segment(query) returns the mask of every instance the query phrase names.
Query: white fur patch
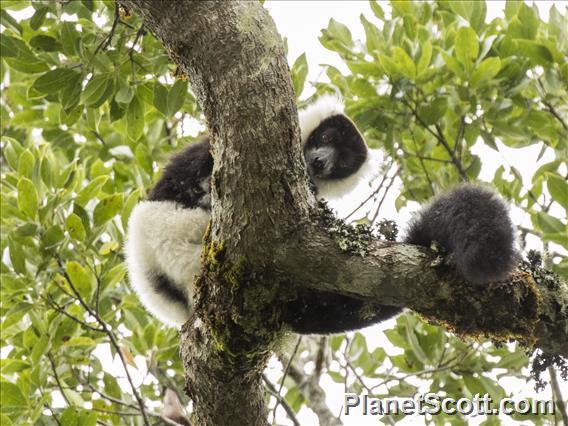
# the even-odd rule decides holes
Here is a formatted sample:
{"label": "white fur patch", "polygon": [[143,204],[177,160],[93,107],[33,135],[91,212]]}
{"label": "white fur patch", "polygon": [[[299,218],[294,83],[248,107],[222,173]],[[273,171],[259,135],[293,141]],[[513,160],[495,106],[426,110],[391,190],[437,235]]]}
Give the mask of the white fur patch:
{"label": "white fur patch", "polygon": [[368,150],[368,156],[357,172],[343,179],[323,179],[313,178],[315,184],[317,188],[317,195],[318,199],[333,200],[339,199],[350,193],[360,184],[367,181],[368,182],[375,178],[380,172],[380,162],[378,156],[372,154],[372,151]]}
{"label": "white fur patch", "polygon": [[[129,221],[128,237],[125,246],[127,263],[131,285],[146,308],[164,323],[180,327],[189,317],[192,305],[193,283],[195,276],[200,270],[200,256],[202,239],[210,219],[210,213],[203,209],[185,209],[171,201],[146,201],[138,204],[133,211]],[[167,276],[174,284],[188,296],[186,308],[182,303],[175,302],[155,290],[148,276],[160,273]]]}
{"label": "white fur patch", "polygon": [[337,96],[327,94],[322,96],[315,102],[299,112],[299,122],[301,130],[302,142],[304,144],[311,133],[317,128],[320,123],[331,116],[344,114],[344,106],[342,100]]}

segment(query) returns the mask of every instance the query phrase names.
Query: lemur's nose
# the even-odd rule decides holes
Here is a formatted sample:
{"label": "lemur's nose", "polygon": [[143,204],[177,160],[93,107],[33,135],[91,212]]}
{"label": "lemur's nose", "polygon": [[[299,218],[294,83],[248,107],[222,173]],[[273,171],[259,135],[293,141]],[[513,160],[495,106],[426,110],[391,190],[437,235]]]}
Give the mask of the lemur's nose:
{"label": "lemur's nose", "polygon": [[318,157],[316,157],[312,159],[310,164],[312,168],[315,172],[319,172],[323,170],[324,166],[324,162]]}

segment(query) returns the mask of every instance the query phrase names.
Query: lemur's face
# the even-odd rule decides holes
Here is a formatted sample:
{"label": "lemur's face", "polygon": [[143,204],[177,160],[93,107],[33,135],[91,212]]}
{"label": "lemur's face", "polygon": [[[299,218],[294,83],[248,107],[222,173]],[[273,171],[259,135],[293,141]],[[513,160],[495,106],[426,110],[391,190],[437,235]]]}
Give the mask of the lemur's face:
{"label": "lemur's face", "polygon": [[347,177],[356,172],[366,160],[367,154],[367,147],[361,135],[352,121],[344,115],[335,115],[324,120],[309,136],[304,147],[304,154],[309,174],[313,177],[323,179],[339,179]]}

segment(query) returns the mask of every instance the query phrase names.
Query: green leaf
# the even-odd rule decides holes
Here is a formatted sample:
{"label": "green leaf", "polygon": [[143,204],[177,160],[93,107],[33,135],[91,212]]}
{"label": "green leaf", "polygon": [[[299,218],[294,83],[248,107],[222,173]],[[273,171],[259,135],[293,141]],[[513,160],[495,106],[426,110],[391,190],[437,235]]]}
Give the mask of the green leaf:
{"label": "green leaf", "polygon": [[0,397],[1,405],[3,409],[25,409],[28,405],[28,399],[24,395],[19,387],[15,384],[2,380],[0,383]]}
{"label": "green leaf", "polygon": [[473,72],[470,78],[470,85],[473,87],[477,86],[479,83],[484,82],[490,80],[497,75],[500,70],[501,66],[501,60],[497,57],[493,57],[485,59],[479,65]]}
{"label": "green leaf", "polygon": [[428,125],[436,124],[444,116],[448,106],[448,102],[446,97],[440,97],[435,99],[432,103],[428,104],[421,105],[418,109],[418,114],[421,119]]}
{"label": "green leaf", "polygon": [[64,239],[64,235],[63,231],[59,225],[53,225],[49,227],[42,238],[42,246],[44,249],[48,249],[52,248],[56,246]]}
{"label": "green leaf", "polygon": [[308,66],[305,52],[295,60],[295,61],[292,67],[291,72],[293,85],[296,96],[299,97],[304,88],[305,82],[308,72]]}
{"label": "green leaf", "polygon": [[91,295],[94,290],[96,285],[96,281],[94,277],[91,272],[86,269],[79,263],[75,261],[68,261],[66,264],[66,271],[73,285],[77,290],[82,297],[88,299]]}
{"label": "green leaf", "polygon": [[561,205],[568,212],[568,184],[566,180],[560,176],[556,174],[550,173],[545,173],[547,185],[548,190],[554,201]]}
{"label": "green leaf", "polygon": [[86,237],[86,232],[82,222],[79,216],[74,213],[71,213],[66,220],[65,226],[70,236],[75,240],[84,241]]}
{"label": "green leaf", "polygon": [[41,7],[36,10],[36,11],[30,20],[30,25],[31,29],[36,30],[38,30],[41,26],[45,19],[45,17],[49,9],[46,7]]}
{"label": "green leaf", "polygon": [[448,4],[453,11],[467,20],[474,29],[475,29],[479,34],[485,23],[486,11],[486,6],[485,1],[476,0],[472,1],[461,0],[459,1],[449,1]]}
{"label": "green leaf", "polygon": [[15,32],[22,34],[23,30],[22,27],[15,18],[12,17],[6,10],[2,9],[0,9],[0,24],[1,24],[8,29],[9,29]]}
{"label": "green leaf", "polygon": [[76,78],[78,73],[72,70],[65,68],[58,68],[47,72],[34,81],[32,88],[38,91],[38,92],[50,94],[55,93],[59,91],[68,83],[70,79]]}
{"label": "green leaf", "polygon": [[23,274],[26,272],[25,255],[20,245],[15,241],[11,238],[8,239],[8,244],[10,261],[14,270],[18,273]]}
{"label": "green leaf", "polygon": [[48,335],[42,332],[41,336],[34,345],[30,357],[33,364],[37,364],[42,355],[46,353],[51,347],[50,340]]}
{"label": "green leaf", "polygon": [[95,225],[99,226],[105,223],[114,217],[121,210],[122,206],[123,198],[122,194],[115,194],[106,197],[101,200],[97,205],[94,210],[93,216]]}
{"label": "green leaf", "polygon": [[566,226],[558,219],[545,212],[537,212],[536,215],[538,225],[543,232],[547,233],[551,233],[566,232]]}
{"label": "green leaf", "polygon": [[75,73],[75,75],[70,78],[65,82],[60,94],[60,98],[61,104],[63,109],[68,113],[76,107],[79,103],[81,95],[83,76],[79,73]]}
{"label": "green leaf", "polygon": [[146,145],[140,143],[136,145],[135,153],[135,157],[138,163],[143,169],[147,174],[152,175],[153,173],[153,169],[152,165],[153,161]]}
{"label": "green leaf", "polygon": [[87,184],[77,195],[75,202],[80,205],[84,206],[91,200],[98,196],[99,192],[107,181],[109,177],[108,175],[103,175],[97,177]]}
{"label": "green leaf", "polygon": [[382,20],[386,19],[385,18],[384,12],[381,7],[377,2],[376,0],[371,0],[370,3],[371,8],[374,14],[378,19]]}
{"label": "green leaf", "polygon": [[479,43],[475,31],[468,27],[462,27],[457,32],[455,44],[455,49],[456,57],[460,63],[464,66],[466,70],[470,68],[473,61],[477,58],[479,51]]}
{"label": "green leaf", "polygon": [[453,57],[444,52],[441,52],[445,63],[448,68],[449,69],[457,76],[461,78],[463,78],[464,74],[464,71],[461,65],[456,58]]}
{"label": "green leaf", "polygon": [[38,208],[38,195],[35,186],[32,181],[25,177],[21,177],[19,181],[17,186],[18,194],[18,208],[31,218],[35,218]]}
{"label": "green leaf", "polygon": [[169,116],[173,116],[182,106],[184,102],[187,92],[188,86],[187,81],[182,80],[178,78],[170,90],[168,94],[168,112]]}
{"label": "green leaf", "polygon": [[416,66],[413,61],[411,57],[407,54],[405,50],[399,47],[395,47],[393,50],[393,59],[396,66],[399,72],[409,79],[413,80],[416,76]]}
{"label": "green leaf", "polygon": [[60,41],[63,48],[64,53],[68,55],[77,55],[78,49],[78,45],[80,38],[79,34],[75,28],[75,23],[71,22],[64,22],[60,24],[59,30],[60,28],[59,35]]}
{"label": "green leaf", "polygon": [[19,158],[18,165],[18,175],[21,177],[27,177],[28,179],[32,179],[34,170],[35,162],[35,157],[28,148],[27,150],[23,151]]}
{"label": "green leaf", "polygon": [[78,346],[93,347],[96,345],[96,341],[88,337],[84,336],[79,336],[77,337],[72,337],[72,338],[65,342],[63,346],[71,347],[74,346]]}
{"label": "green leaf", "polygon": [[166,116],[168,116],[168,92],[165,86],[156,81],[154,85],[154,89],[153,104],[157,110]]}
{"label": "green leaf", "polygon": [[99,106],[110,96],[109,89],[112,93],[113,81],[107,74],[99,74],[101,75],[93,76],[87,84],[82,94],[82,99],[85,105],[95,108]]}
{"label": "green leaf", "polygon": [[126,113],[127,129],[128,134],[129,138],[135,141],[139,139],[143,132],[144,128],[144,104],[140,99],[138,95],[135,95],[129,105]]}
{"label": "green leaf", "polygon": [[32,37],[29,42],[30,46],[36,49],[41,50],[48,52],[53,52],[62,50],[62,46],[55,38],[41,34]]}
{"label": "green leaf", "polygon": [[333,38],[340,41],[344,45],[349,48],[353,47],[353,42],[351,33],[347,26],[331,18],[328,25],[327,30],[329,35]]}
{"label": "green leaf", "polygon": [[421,46],[422,51],[417,65],[417,71],[419,75],[423,71],[427,70],[431,60],[432,54],[432,44],[428,41]]}

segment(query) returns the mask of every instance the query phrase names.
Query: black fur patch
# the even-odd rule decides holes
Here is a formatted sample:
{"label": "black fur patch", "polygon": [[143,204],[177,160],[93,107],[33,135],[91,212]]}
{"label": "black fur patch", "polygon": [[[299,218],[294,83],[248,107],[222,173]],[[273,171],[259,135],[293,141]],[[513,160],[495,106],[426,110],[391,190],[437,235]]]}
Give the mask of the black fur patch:
{"label": "black fur patch", "polygon": [[327,146],[333,148],[335,151],[332,167],[329,174],[321,177],[327,179],[340,179],[345,178],[355,173],[363,164],[367,158],[368,152],[367,146],[362,136],[353,122],[347,117],[343,115],[334,115],[322,121],[319,125],[309,136],[304,147],[304,153],[310,174],[319,177],[314,169],[314,161],[318,160],[310,157],[309,152],[312,150]]}
{"label": "black fur patch", "polygon": [[519,257],[514,247],[515,231],[509,216],[507,205],[494,191],[475,184],[462,184],[446,193],[434,198],[412,221],[405,239],[407,243],[429,247],[434,240],[448,251],[453,253],[458,269],[467,281],[474,283],[483,283],[505,279],[518,262]]}
{"label": "black fur patch", "polygon": [[170,280],[166,275],[158,273],[153,275],[150,280],[152,283],[152,285],[156,291],[172,301],[176,303],[181,303],[187,306],[187,297],[185,293],[173,283]]}
{"label": "black fur patch", "polygon": [[286,305],[283,314],[283,321],[292,328],[294,332],[302,334],[325,334],[340,333],[369,326],[393,317],[403,310],[398,307],[379,305],[369,305],[362,300],[327,292],[320,292],[304,290],[297,299],[290,302]]}
{"label": "black fur patch", "polygon": [[213,158],[210,152],[210,147],[209,138],[205,137],[203,140],[189,145],[180,152],[172,157],[165,168],[161,177],[149,194],[149,200],[154,201],[175,201],[187,208],[208,207],[208,203],[203,203],[202,198],[208,194],[203,188],[203,182],[211,176],[213,165]]}

